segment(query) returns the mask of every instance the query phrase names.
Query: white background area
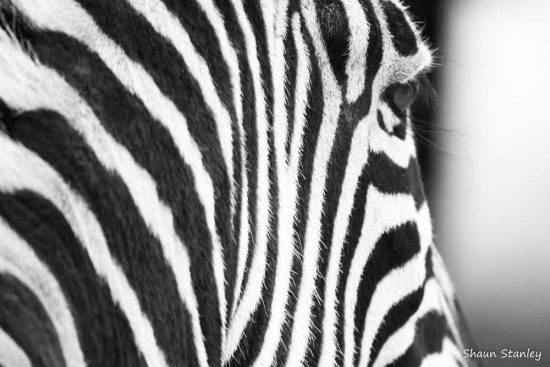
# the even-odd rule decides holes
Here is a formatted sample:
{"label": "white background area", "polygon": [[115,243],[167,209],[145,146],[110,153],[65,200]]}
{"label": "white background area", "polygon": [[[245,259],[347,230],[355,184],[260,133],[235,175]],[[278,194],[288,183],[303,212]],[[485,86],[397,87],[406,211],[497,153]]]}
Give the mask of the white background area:
{"label": "white background area", "polygon": [[432,196],[436,241],[444,256],[475,340],[480,349],[499,351],[503,348],[522,348],[543,349],[543,362],[520,360],[485,360],[485,366],[550,366],[550,0],[461,0],[450,2],[444,24],[448,32],[444,37],[439,55],[443,70],[440,110],[437,126],[445,130],[439,133],[436,141],[451,157],[440,156],[436,163],[436,189]]}

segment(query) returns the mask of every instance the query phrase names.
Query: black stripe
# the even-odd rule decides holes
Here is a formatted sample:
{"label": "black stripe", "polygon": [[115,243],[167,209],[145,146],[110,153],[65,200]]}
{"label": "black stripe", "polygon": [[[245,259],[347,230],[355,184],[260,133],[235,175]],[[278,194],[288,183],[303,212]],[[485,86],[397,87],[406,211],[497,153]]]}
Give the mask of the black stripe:
{"label": "black stripe", "polygon": [[416,325],[415,342],[407,350],[404,354],[388,366],[395,367],[399,367],[420,366],[423,358],[430,354],[441,352],[443,340],[448,334],[448,329],[447,322],[444,316],[434,311],[428,313],[420,319],[418,321]]}
{"label": "black stripe", "polygon": [[[294,37],[291,18],[288,19],[289,25],[284,43],[284,59],[286,64],[285,75],[285,92],[286,100],[285,106],[287,113],[288,128],[285,146],[286,156],[287,158],[286,163],[288,164],[290,157],[290,153],[292,138],[294,131],[295,120],[296,116],[294,115],[295,111],[296,94],[297,66],[298,61],[296,45]],[[301,19],[299,32],[302,33],[301,24]]]}
{"label": "black stripe", "polygon": [[[230,234],[230,219],[228,215],[230,204],[229,185],[215,123],[209,109],[205,103],[197,81],[192,77],[177,50],[165,39],[154,31],[145,18],[138,14],[126,2],[100,2],[93,0],[81,0],[82,5],[92,16],[105,33],[121,46],[128,56],[142,65],[152,77],[162,92],[173,101],[186,118],[190,133],[199,145],[203,158],[203,163],[214,184],[215,210],[215,219],[217,232],[220,238],[223,251],[233,257],[235,253]],[[204,235],[204,241],[197,241],[196,229],[188,225],[198,220],[194,218],[204,218],[200,204],[194,205],[187,201],[180,204],[176,198],[185,194],[195,196],[194,189],[195,179],[185,180],[186,186],[177,185],[176,181],[182,180],[174,170],[164,170],[160,179],[156,177],[157,181],[169,182],[171,188],[178,188],[166,201],[171,203],[177,212],[183,207],[192,208],[183,213],[182,217],[176,216],[178,230],[183,227],[186,234],[184,238],[188,247],[196,246],[206,248],[205,244],[210,243],[209,234]],[[208,45],[207,50],[215,50],[217,43],[215,36],[206,19],[201,17],[201,11],[195,11],[186,15],[202,25],[196,30],[196,34],[190,32],[191,39],[201,39],[200,33],[210,34],[211,38],[201,38]],[[221,352],[220,348],[221,332],[214,327],[208,327],[204,331],[208,336],[208,347],[214,361],[218,361]],[[199,266],[205,262],[192,257],[194,281],[199,277],[212,278],[213,272],[203,275],[213,265]],[[199,294],[199,298],[206,298],[208,305],[213,306],[219,302],[212,295]],[[146,137],[151,144],[159,144],[159,140]],[[143,147],[131,152],[138,155]],[[216,289],[200,286],[195,289]],[[203,326],[210,325],[211,321],[204,321]],[[220,318],[209,313],[208,318]],[[227,80],[218,75],[217,80]],[[156,152],[155,160],[159,161],[159,156]],[[149,152],[158,151],[157,146]],[[210,254],[203,258],[212,259]],[[146,166],[150,173],[153,169]],[[206,305],[201,302],[201,308]],[[226,70],[223,75],[228,75]]]}
{"label": "black stripe", "polygon": [[383,58],[383,41],[380,23],[374,12],[371,2],[366,0],[360,0],[368,22],[370,26],[368,40],[366,65],[365,72],[365,87],[361,95],[350,107],[351,120],[359,121],[369,114],[372,104],[373,84],[376,76],[381,66]]}
{"label": "black stripe", "polygon": [[[272,74],[267,45],[266,31],[260,4],[254,1],[249,1],[244,4],[245,11],[256,36],[257,55],[261,69],[260,77],[265,98],[267,111],[266,115],[268,127],[267,135],[268,143],[268,178],[270,183],[268,197],[270,208],[269,226],[270,230],[268,237],[265,276],[261,292],[262,296],[259,305],[252,314],[245,329],[237,351],[228,365],[233,366],[251,366],[261,350],[265,333],[269,323],[277,261],[277,254],[278,250],[277,241],[278,211],[278,179],[276,169],[276,162],[273,131],[273,116],[272,112],[274,100],[272,92]],[[250,248],[243,280],[244,287],[251,276],[260,276],[255,274],[249,274],[255,252],[257,239],[253,235]],[[255,200],[259,199],[255,193],[252,195]],[[258,157],[256,152],[251,157]],[[256,232],[255,227],[251,231]],[[257,161],[253,163],[257,166]]]}
{"label": "black stripe", "polygon": [[[475,348],[476,343],[470,331],[467,323],[463,313],[461,305],[457,299],[453,297],[453,300],[447,300],[447,302],[452,302],[456,310],[456,313],[454,321],[457,328],[463,345]],[[433,269],[433,253],[431,247],[428,252],[427,261],[427,278],[431,278],[435,276]],[[468,366],[482,366],[482,363],[478,360],[468,360]],[[453,335],[449,334],[450,339],[456,342],[456,341]]]}
{"label": "black stripe", "polygon": [[[205,163],[210,174],[217,177],[223,169],[218,165],[223,161],[219,142],[217,138],[216,125],[209,109],[206,105],[197,81],[191,75],[181,56],[172,44],[156,32],[143,16],[134,12],[130,5],[125,2],[106,2],[90,0],[80,0],[82,5],[94,18],[103,31],[121,47],[129,58],[141,64],[151,76],[161,91],[172,100],[183,114],[187,120],[190,131],[201,147],[201,151],[205,156]],[[211,40],[208,49],[215,49],[216,40]],[[229,72],[225,71],[224,78],[216,78],[226,80]]]}
{"label": "black stripe", "polygon": [[[125,90],[114,76],[97,57],[77,42],[61,34],[49,32],[37,32],[28,35],[32,40],[35,51],[42,62],[59,70],[87,102],[108,131],[130,151],[137,163],[146,169],[156,181],[159,196],[171,208],[174,215],[176,229],[188,248],[191,260],[191,272],[195,289],[210,290],[216,289],[211,261],[211,240],[205,221],[203,209],[195,193],[192,174],[188,166],[182,162],[178,151],[167,131],[156,121],[152,118],[139,100]],[[223,162],[213,125],[205,122],[204,127],[194,123],[194,128],[203,132],[201,146],[208,147],[204,152],[205,161],[213,162],[205,164],[206,168],[213,177],[216,201],[216,224],[223,244],[227,244],[229,218],[225,214],[228,210],[228,195],[222,195],[227,191],[227,177],[218,163]],[[221,334],[217,326],[219,321],[218,301],[213,292],[196,292],[202,317],[201,322],[204,334],[209,335],[211,357],[215,360],[219,359]],[[93,88],[90,87],[90,79],[95,81]]]}
{"label": "black stripe", "polygon": [[384,119],[382,112],[378,109],[377,116],[378,126],[385,132],[390,136],[394,136],[401,140],[405,140],[407,132],[408,121],[407,117],[399,117],[400,122],[392,127],[392,131],[389,130]]}
{"label": "black stripe", "polygon": [[[354,196],[354,205],[351,212],[346,236],[341,256],[340,269],[350,270],[354,253],[360,237],[367,203],[367,193],[369,185],[369,170],[367,164],[363,169],[359,178],[357,187]],[[342,347],[344,346],[344,327],[345,323],[344,314],[344,307],[345,289],[349,272],[345,272],[340,275],[339,281],[337,285],[336,298],[339,301],[336,307],[338,317],[338,321],[336,331],[336,336],[337,344]],[[343,357],[342,353],[336,353],[336,365],[343,365]]]}
{"label": "black stripe", "polygon": [[[363,270],[361,279],[358,290],[358,300],[355,311],[355,331],[354,336],[356,345],[360,344],[364,329],[365,317],[373,295],[376,288],[380,281],[394,269],[404,265],[408,261],[420,250],[419,236],[417,227],[413,222],[408,222],[398,227],[390,230],[382,235],[377,242]],[[355,355],[355,360],[358,356],[359,355]]]}
{"label": "black stripe", "polygon": [[408,295],[393,306],[384,318],[384,319],[372,345],[372,351],[368,367],[373,365],[381,349],[390,336],[396,332],[400,328],[418,311],[425,293],[425,287],[426,283],[431,277],[430,273],[432,273],[431,251],[429,248],[425,258],[425,266],[426,276],[421,288]]}
{"label": "black stripe", "polygon": [[377,333],[372,345],[370,358],[368,367],[372,366],[379,354],[380,350],[389,337],[407,322],[408,319],[414,315],[421,303],[424,292],[424,288],[423,287],[408,295],[391,308],[385,316],[380,328]]}
{"label": "black stripe", "polygon": [[416,207],[418,209],[426,202],[426,198],[424,188],[422,176],[419,164],[417,159],[411,158],[407,171],[408,175],[408,179],[410,183],[410,193],[412,194],[415,201]]}
{"label": "black stripe", "polygon": [[[242,94],[241,103],[243,111],[243,125],[244,135],[242,138],[246,153],[246,148],[250,141],[255,138],[252,131],[254,127],[256,117],[255,104],[255,96],[243,33],[239,25],[236,13],[229,1],[220,0],[216,0],[216,5],[224,16],[224,20],[229,39],[232,44],[237,56],[241,83],[241,92]],[[238,256],[238,243],[241,229],[240,225],[241,205],[243,199],[241,196],[241,188],[243,184],[241,180],[241,166],[243,158],[240,153],[240,142],[237,127],[234,130],[233,150],[235,160],[238,156],[238,161],[234,160],[235,173],[233,180],[237,195],[235,203],[235,213],[232,234],[232,242],[226,248],[224,254],[226,269],[226,294],[228,309],[230,313],[230,307],[233,303],[234,289],[236,280],[236,276]],[[253,174],[250,169],[251,165],[251,157],[247,155],[245,163],[245,173],[248,177],[250,188],[250,181]],[[177,2],[171,6],[182,6]],[[244,208],[249,215],[248,208]],[[208,58],[210,66],[211,60]],[[217,67],[218,62],[214,62]],[[226,250],[232,249],[230,252]]]}
{"label": "black stripe", "polygon": [[[366,197],[368,185],[373,185],[379,191],[386,194],[413,194],[417,207],[418,208],[424,200],[422,193],[422,184],[418,176],[418,167],[415,159],[411,159],[408,168],[404,169],[394,164],[388,156],[383,153],[375,153],[371,152],[359,179],[358,184],[354,198],[354,206],[351,213],[347,233],[341,258],[341,269],[350,269],[352,260],[361,232],[366,206]],[[339,321],[337,331],[337,336],[338,344],[342,346],[344,345],[343,333],[344,317],[343,301],[337,305],[337,312],[339,316]],[[343,300],[348,273],[344,273],[341,277],[337,289],[337,299]],[[337,356],[337,363],[342,363],[339,353]],[[409,241],[406,237],[401,240]],[[364,294],[360,292],[361,298]],[[418,238],[417,234],[413,237]]]}
{"label": "black stripe", "polygon": [[[75,41],[63,35],[51,32],[37,32],[27,27],[25,36],[30,41],[40,61],[59,70],[73,87],[85,98],[106,128],[110,132],[128,148],[138,163],[149,171],[158,184],[159,196],[173,208],[177,231],[184,240],[189,249],[192,267],[191,271],[196,289],[214,289],[214,284],[211,257],[210,238],[205,224],[203,210],[193,189],[191,171],[181,160],[171,138],[158,122],[152,119],[140,101],[126,91],[97,57]],[[213,163],[205,165],[210,174],[214,176],[216,203],[216,221],[223,245],[228,242],[223,239],[229,235],[227,230],[229,218],[225,214],[228,210],[228,195],[221,194],[227,191],[227,178],[219,164],[223,162],[215,135],[206,122],[202,125],[192,125],[198,130],[202,130],[204,139],[198,143],[205,148],[203,152],[206,160]],[[219,343],[215,342],[220,333],[213,321],[218,320],[217,301],[209,292],[198,292],[199,305],[205,318],[201,320],[203,327],[208,326],[205,331],[214,342],[212,348],[219,351]],[[94,80],[94,87],[90,88],[90,80]]]}
{"label": "black stripe", "polygon": [[[226,63],[222,55],[220,46],[213,27],[204,13],[196,0],[188,0],[184,1],[176,0],[162,0],[174,14],[190,37],[190,39],[196,50],[205,60],[209,68],[217,93],[235,121],[236,107],[233,103],[233,90],[229,71],[229,67]],[[233,11],[229,5],[230,1],[224,1],[216,0],[216,4],[220,10],[220,14],[224,22],[224,27],[229,30],[236,24],[236,20],[233,15]],[[167,75],[174,75],[172,71],[168,70]],[[157,54],[153,54],[155,58],[163,58]],[[94,0],[87,0],[94,4]]]}
{"label": "black stripe", "polygon": [[346,84],[346,65],[349,53],[349,40],[350,32],[346,12],[340,0],[321,0],[316,5],[317,18],[321,33],[332,70],[338,82],[341,86]]}
{"label": "black stripe", "polygon": [[385,194],[411,194],[415,201],[417,210],[425,202],[425,198],[422,180],[419,167],[418,162],[415,158],[411,157],[407,169],[396,165],[385,153],[377,153],[371,152],[368,159],[367,168],[370,181],[379,191]]}
{"label": "black stripe", "polygon": [[[145,366],[145,362],[134,344],[128,322],[119,307],[114,304],[107,285],[99,281],[89,257],[77,239],[63,216],[49,201],[29,191],[23,191],[12,194],[0,193],[0,214],[15,231],[27,242],[56,278],[72,311],[82,351],[89,366]],[[36,333],[28,330],[27,322],[22,322],[17,318],[7,318],[7,320],[17,320],[16,329],[21,331],[25,338],[33,338]],[[34,341],[34,346],[49,345],[46,341],[42,342]],[[44,366],[55,365],[46,362]],[[8,294],[0,290],[0,295]],[[7,301],[0,304],[7,305]]]}
{"label": "black stripe", "polygon": [[[419,319],[416,324],[415,330],[415,338],[413,343],[406,351],[406,352],[389,365],[393,367],[402,366],[419,366],[425,356],[442,351],[442,342],[446,336],[455,343],[455,341],[449,329],[445,316],[435,311],[431,311]],[[428,249],[425,259],[426,277],[422,289],[424,294],[425,284],[434,277],[433,269],[432,250]],[[382,340],[376,342],[380,347],[374,349],[373,362],[379,352],[383,344]]]}
{"label": "black stripe", "polygon": [[[197,82],[190,75],[186,77],[186,66],[177,67],[183,60],[168,41],[154,35],[154,31],[149,32],[149,27],[143,28],[132,21],[131,27],[148,34],[135,55],[154,76],[157,84],[177,105],[187,119],[191,133],[200,145],[206,167],[214,182],[216,205],[216,217],[217,231],[222,241],[226,279],[231,281],[226,282],[226,300],[228,305],[232,304],[238,252],[235,233],[230,232],[229,199],[229,181],[221,167],[223,163],[215,126],[209,109],[204,102]],[[162,0],[179,21],[187,33],[197,53],[204,58],[208,66],[215,90],[231,116],[233,163],[233,177],[230,178],[237,194],[241,185],[241,160],[239,136],[233,93],[229,69],[222,54],[219,42],[213,27],[197,1]],[[227,0],[220,12],[225,27],[237,23],[232,11]],[[103,24],[108,24],[107,28],[116,30],[120,25],[119,19],[110,16]],[[120,40],[125,49],[134,47],[137,41],[132,38]],[[105,2],[110,6],[121,7],[117,2]],[[236,210],[234,218],[239,218],[240,210]],[[91,4],[95,4],[97,0],[85,0]],[[240,198],[236,199],[235,205],[240,203]],[[129,10],[123,9],[123,13]],[[245,97],[248,93],[242,93]],[[125,34],[130,32],[125,30]]]}
{"label": "black stripe", "polygon": [[[340,199],[342,194],[342,187],[350,153],[353,136],[358,123],[348,120],[349,116],[342,111],[339,117],[337,129],[335,135],[334,145],[330,160],[327,167],[327,177],[325,193],[325,201],[323,206],[320,248],[318,264],[318,268],[319,274],[326,275],[332,244],[332,237],[334,229],[334,224]],[[324,315],[324,310],[323,303],[314,301],[312,321],[317,327],[312,329],[312,336],[311,347],[308,351],[308,360],[310,364],[318,362],[321,354],[322,342],[322,336],[321,332]],[[325,281],[325,276],[316,278],[316,289],[319,295],[319,299],[324,299]]]}
{"label": "black stripe", "polygon": [[426,281],[435,276],[433,268],[433,253],[431,248],[429,248],[426,255]]}
{"label": "black stripe", "polygon": [[410,164],[407,168],[403,168],[397,165],[383,152],[379,153],[370,152],[367,164],[368,176],[371,182],[379,192],[386,194],[407,194],[411,192],[411,183],[409,179],[409,167],[415,167]]}
{"label": "black stripe", "polygon": [[[151,321],[157,341],[166,354],[169,364],[184,365],[195,362],[195,353],[189,321],[189,316],[180,299],[174,276],[163,255],[161,246],[158,240],[150,234],[122,180],[111,172],[107,172],[84,141],[67,123],[64,118],[56,113],[47,111],[34,111],[20,114],[15,118],[10,130],[13,137],[35,152],[59,172],[66,182],[81,195],[95,215],[102,228],[110,250],[134,289],[144,312]],[[206,335],[213,336],[215,332],[219,332],[219,312],[204,304],[202,324]],[[219,347],[215,337],[210,337],[209,341]],[[216,361],[215,349],[211,351],[211,360]],[[198,298],[201,299],[201,293],[207,293],[212,297],[213,292],[198,292]],[[166,326],[175,324],[182,326],[177,328]],[[209,287],[197,289],[215,289],[213,284]],[[217,306],[215,297],[211,303]]]}
{"label": "black stripe", "polygon": [[57,333],[51,320],[39,300],[29,288],[12,275],[0,272],[0,326],[25,353],[34,367],[47,367],[51,366],[60,367],[66,366]]}
{"label": "black stripe", "polygon": [[[217,4],[221,11],[225,16],[225,23],[227,27],[228,35],[237,53],[241,78],[244,138],[243,136],[246,156],[245,167],[246,174],[248,178],[248,208],[245,208],[248,214],[249,226],[249,244],[253,244],[256,233],[254,229],[256,227],[257,177],[258,158],[257,135],[257,128],[256,124],[257,112],[255,109],[256,98],[253,81],[253,77],[248,60],[248,52],[253,51],[246,48],[243,31],[240,27],[234,9],[228,1],[218,0]],[[239,192],[238,200],[236,203],[237,210],[235,216],[234,229],[232,233],[233,240],[237,246],[241,230],[240,225],[240,207],[242,199],[240,196],[240,177],[235,186]],[[236,278],[235,276],[228,276],[228,291],[227,295],[228,299],[228,305],[233,304],[233,294]],[[237,256],[235,255],[233,260],[228,258],[226,253],[226,266],[232,266],[236,267]],[[247,255],[247,264],[250,265],[253,253],[253,248],[251,247]],[[237,299],[239,298],[241,294],[237,294]]]}
{"label": "black stripe", "polygon": [[408,23],[403,12],[391,1],[384,1],[382,4],[383,9],[387,22],[389,31],[392,39],[393,45],[398,53],[402,56],[410,56],[416,54],[418,51],[418,47],[416,37]]}
{"label": "black stripe", "polygon": [[[243,5],[247,17],[256,39],[256,54],[260,67],[260,73],[261,87],[263,89],[266,109],[265,116],[267,120],[268,129],[272,128],[273,118],[271,111],[273,101],[271,83],[271,73],[269,60],[268,56],[267,39],[266,31],[260,4],[253,0],[246,0]],[[251,163],[251,167],[249,185],[249,216],[251,220],[251,233],[249,250],[243,280],[243,285],[248,282],[249,273],[256,248],[257,241],[256,234],[257,234],[256,227],[261,224],[256,222],[257,210],[257,203],[258,199],[257,194],[258,166],[258,153],[260,149],[265,149],[265,147],[259,147],[259,143],[257,139],[258,132],[255,119],[251,124],[252,130],[247,136],[253,137],[247,147],[247,158]],[[252,50],[247,50],[247,52],[252,52]],[[268,198],[271,202],[273,198]],[[270,142],[270,151],[272,146]]]}
{"label": "black stripe", "polygon": [[[88,11],[100,28],[120,46],[122,47],[129,57],[141,63],[153,77],[161,89],[170,96],[177,104],[179,108],[185,109],[184,103],[193,100],[186,95],[197,91],[189,91],[196,88],[197,83],[188,73],[181,56],[170,42],[155,31],[147,20],[133,9],[129,3],[117,1],[116,2],[87,0],[78,0],[81,6]],[[207,62],[217,91],[222,101],[228,108],[230,113],[234,116],[232,92],[228,70],[221,53],[214,31],[205,15],[195,1],[180,2],[171,0],[164,0],[168,8],[182,24],[196,50]],[[204,113],[207,109],[198,111],[193,111]],[[181,89],[182,84],[187,87]]]}
{"label": "black stripe", "polygon": [[321,69],[315,54],[312,38],[303,25],[303,35],[304,41],[310,51],[309,55],[311,68],[311,85],[308,92],[303,141],[302,157],[299,163],[299,168],[295,219],[293,229],[294,256],[291,273],[292,280],[290,284],[287,305],[287,320],[283,327],[282,337],[278,347],[276,359],[278,364],[282,365],[286,361],[293,323],[293,317],[296,307],[302,273],[303,255],[305,240],[305,233],[308,216],[308,209],[310,197],[314,158],[323,116],[324,103],[323,94],[324,86],[321,79]]}
{"label": "black stripe", "polygon": [[[275,281],[279,250],[286,250],[279,246],[278,239],[279,203],[278,183],[276,155],[274,144],[274,132],[272,123],[274,119],[270,118],[270,129],[268,130],[269,152],[269,180],[270,184],[269,191],[270,209],[268,242],[267,243],[266,274],[261,293],[262,295],[259,306],[250,321],[244,333],[249,341],[249,348],[252,347],[250,354],[244,361],[246,366],[254,364],[252,363],[259,355],[269,323],[271,316],[271,306],[274,296]],[[283,155],[282,160],[286,159]],[[249,339],[255,339],[253,342]]]}
{"label": "black stripe", "polygon": [[[32,30],[30,38],[40,60],[59,71],[87,102],[113,137],[127,148],[141,166],[148,170],[157,183],[159,195],[173,210],[178,233],[188,245],[192,263],[192,276],[199,300],[200,314],[212,365],[220,364],[220,325],[211,258],[211,240],[205,223],[203,211],[193,187],[193,178],[189,167],[182,162],[170,136],[150,115],[141,102],[125,90],[97,57],[76,42],[63,35]],[[0,127],[43,156],[87,199],[103,226],[113,252],[136,287],[146,313],[150,315],[162,348],[166,350],[169,362],[196,364],[187,311],[180,305],[172,275],[163,262],[158,241],[149,234],[122,181],[104,169],[79,136],[67,126],[62,117],[50,112],[36,111],[23,114]],[[232,116],[234,177],[227,177],[214,121],[203,99],[197,83],[190,75],[181,57],[170,43],[154,31],[145,19],[124,3],[98,3],[91,0],[79,0],[105,32],[121,45],[130,58],[142,64],[162,90],[186,116],[192,136],[196,139],[203,154],[205,167],[213,179],[216,199],[216,226],[224,248],[229,306],[232,300],[237,257],[238,209],[234,228],[229,227],[229,179],[234,181],[239,194],[241,161],[230,80],[213,29],[195,2],[184,3],[166,0],[167,5],[181,20],[197,50],[205,57],[222,100]],[[268,121],[270,198],[271,208],[267,266],[262,300],[245,332],[245,336],[231,365],[248,365],[257,357],[269,319],[277,257],[278,191],[273,142],[273,108],[272,83],[264,26],[259,5],[249,0],[245,7],[258,41],[258,56],[261,66],[262,86],[266,95]],[[369,1],[362,2],[371,26],[367,58],[365,91],[355,104],[346,107],[339,119],[334,148],[329,163],[325,208],[322,218],[322,236],[319,269],[323,275],[326,270],[332,232],[352,137],[357,122],[369,113],[371,107],[372,85],[381,63],[383,51],[380,26]],[[342,259],[343,269],[349,269],[363,222],[367,188],[371,183],[384,193],[412,193],[418,208],[424,200],[417,160],[411,159],[408,169],[398,168],[385,154],[371,154],[358,184]],[[252,275],[249,271],[255,248],[257,165],[257,148],[253,88],[243,40],[232,8],[221,0],[215,0],[225,17],[230,37],[236,46],[243,83],[247,160],[249,176],[249,210],[253,228],[243,285]],[[322,84],[319,67],[311,46],[312,89],[309,93],[303,159],[300,163],[298,218],[307,219],[313,163],[323,111]],[[330,0],[323,2],[318,15],[331,66],[340,84],[345,83],[345,66],[349,28],[341,4]],[[380,277],[403,259],[387,250],[388,243],[375,248],[376,258],[368,261],[359,294],[371,296],[376,279],[369,271]],[[288,32],[285,44],[287,103],[289,122],[289,135],[286,144],[287,156],[294,123],[294,92],[296,61],[292,33]],[[292,286],[287,312],[294,314],[301,276],[305,223],[299,220],[294,225],[298,256],[291,267],[297,281]],[[411,252],[418,238],[415,225],[409,223],[384,235],[380,241],[402,245]],[[388,21],[395,47],[405,49],[406,37],[414,36],[397,34],[393,27],[407,25],[402,12],[391,3],[383,4]],[[389,318],[400,316],[379,334],[383,338],[402,322],[405,314],[417,304],[419,294],[415,293],[390,310]],[[277,352],[277,362],[285,362],[293,320],[284,325],[283,338]],[[315,364],[320,354],[321,334],[313,330],[314,340],[306,357],[307,364]],[[314,303],[313,320],[316,325],[321,325],[324,312],[322,304]],[[178,299],[178,305],[172,313],[171,305],[154,308],[160,299]],[[368,303],[364,301],[355,312],[361,328]],[[169,322],[183,325],[179,331],[157,329]],[[323,298],[324,278],[318,277],[316,286]],[[342,297],[348,274],[336,290]],[[342,321],[338,327],[337,337],[343,347]],[[146,264],[142,274],[138,274],[135,263]],[[183,348],[175,342],[181,340],[188,344]],[[306,42],[311,45],[311,38],[306,34]],[[189,333],[182,338],[181,329]],[[396,10],[402,17],[392,15]],[[187,356],[186,348],[193,351]]]}

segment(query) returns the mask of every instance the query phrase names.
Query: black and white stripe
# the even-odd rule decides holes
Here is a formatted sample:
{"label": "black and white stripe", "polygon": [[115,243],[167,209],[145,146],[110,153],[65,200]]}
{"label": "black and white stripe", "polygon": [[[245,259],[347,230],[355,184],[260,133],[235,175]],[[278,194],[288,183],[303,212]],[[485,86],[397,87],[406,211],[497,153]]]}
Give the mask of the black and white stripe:
{"label": "black and white stripe", "polygon": [[258,1],[168,0],[0,0],[0,366],[362,366],[416,365],[429,366],[464,366],[461,355],[463,329],[451,285],[432,241],[430,216],[423,194],[412,133],[407,115],[392,102],[391,90],[415,81],[431,64],[431,54],[401,4],[395,0],[262,0]]}

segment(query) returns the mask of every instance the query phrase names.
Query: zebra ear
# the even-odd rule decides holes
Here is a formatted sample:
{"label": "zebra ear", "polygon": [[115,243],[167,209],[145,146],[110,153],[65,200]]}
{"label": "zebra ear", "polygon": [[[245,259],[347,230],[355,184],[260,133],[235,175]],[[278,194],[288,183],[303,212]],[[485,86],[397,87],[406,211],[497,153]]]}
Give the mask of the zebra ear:
{"label": "zebra ear", "polygon": [[322,0],[317,3],[317,12],[321,31],[324,42],[333,71],[339,83],[343,84],[345,77],[345,73],[346,63],[349,52],[349,43],[348,39],[350,34],[348,24],[346,13],[344,8],[340,1],[336,0]]}

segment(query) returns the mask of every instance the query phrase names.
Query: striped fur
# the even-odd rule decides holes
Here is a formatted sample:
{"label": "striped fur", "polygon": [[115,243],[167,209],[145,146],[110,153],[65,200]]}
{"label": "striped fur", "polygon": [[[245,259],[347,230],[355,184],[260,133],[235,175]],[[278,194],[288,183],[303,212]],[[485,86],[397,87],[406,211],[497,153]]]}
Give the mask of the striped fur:
{"label": "striped fur", "polygon": [[409,118],[392,103],[391,88],[414,81],[431,66],[431,53],[401,4],[395,0],[188,0],[55,0],[0,0],[0,365],[6,366],[377,366],[462,366],[463,328],[451,285],[433,243],[429,211],[424,197]]}

